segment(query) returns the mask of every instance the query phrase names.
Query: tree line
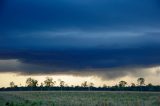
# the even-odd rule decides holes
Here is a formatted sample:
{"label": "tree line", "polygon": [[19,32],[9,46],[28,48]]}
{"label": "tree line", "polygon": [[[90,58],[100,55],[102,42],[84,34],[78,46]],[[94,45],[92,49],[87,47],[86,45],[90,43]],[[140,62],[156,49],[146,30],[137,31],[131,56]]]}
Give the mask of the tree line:
{"label": "tree line", "polygon": [[46,78],[39,86],[38,84],[38,80],[34,79],[30,77],[26,79],[26,86],[19,86],[19,87],[13,82],[14,81],[10,82],[10,87],[4,88],[5,87],[1,88],[0,87],[0,91],[51,91],[49,90],[54,91],[73,91],[160,91],[160,86],[158,85],[152,85],[151,83],[147,84],[145,84],[145,79],[143,78],[139,78],[138,77],[136,85],[135,83],[128,84],[126,81],[119,81],[119,83],[113,86],[108,86],[105,84],[101,87],[96,87],[95,88],[94,83],[90,82],[90,84],[88,81],[84,81],[79,87],[79,85],[75,86],[74,85],[68,86],[68,85],[65,81],[61,80],[58,80],[59,84],[59,86],[55,86],[55,85],[57,82],[53,80],[54,79],[50,77],[46,77]]}

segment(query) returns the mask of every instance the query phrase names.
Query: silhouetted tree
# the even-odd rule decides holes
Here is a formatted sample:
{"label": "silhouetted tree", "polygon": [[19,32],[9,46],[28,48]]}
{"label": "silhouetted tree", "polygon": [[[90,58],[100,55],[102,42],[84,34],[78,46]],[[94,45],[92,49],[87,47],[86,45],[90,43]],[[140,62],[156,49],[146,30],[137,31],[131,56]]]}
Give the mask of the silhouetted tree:
{"label": "silhouetted tree", "polygon": [[33,87],[37,87],[38,83],[38,81],[33,79]]}
{"label": "silhouetted tree", "polygon": [[119,87],[125,87],[127,84],[127,82],[125,81],[120,81],[119,83]]}
{"label": "silhouetted tree", "polygon": [[154,91],[154,85],[153,87],[152,83],[150,83],[145,87],[147,87],[149,91]]}
{"label": "silhouetted tree", "polygon": [[135,83],[131,83],[131,87],[135,87],[137,85]]}
{"label": "silhouetted tree", "polygon": [[42,82],[40,86],[42,92],[43,86],[44,84]]}
{"label": "silhouetted tree", "polygon": [[145,84],[145,79],[143,78],[139,78],[138,77],[137,82],[140,87],[141,92],[143,89],[142,85],[143,87]]}
{"label": "silhouetted tree", "polygon": [[65,83],[65,82],[61,80],[60,83],[60,87],[64,87]]}
{"label": "silhouetted tree", "polygon": [[59,80],[58,79],[61,90],[61,97],[62,95],[62,88],[64,87],[65,83],[65,82],[60,79]]}
{"label": "silhouetted tree", "polygon": [[138,78],[137,81],[138,85],[141,86],[145,85],[145,79],[143,78]]}
{"label": "silhouetted tree", "polygon": [[94,82],[93,84],[92,82],[88,84],[89,91],[92,90],[93,86],[94,88]]}
{"label": "silhouetted tree", "polygon": [[38,81],[34,79],[30,78],[27,78],[26,83],[28,87],[37,87]]}
{"label": "silhouetted tree", "polygon": [[44,83],[46,87],[50,87],[54,85],[55,85],[56,82],[55,81],[54,82],[52,78],[48,77],[46,77],[46,81],[45,79]]}
{"label": "silhouetted tree", "polygon": [[14,81],[10,82],[10,87],[13,88],[15,87],[15,83],[13,82]]}
{"label": "silhouetted tree", "polygon": [[89,87],[94,87],[94,83],[90,82],[92,83],[89,83]]}
{"label": "silhouetted tree", "polygon": [[88,86],[87,81],[85,81],[80,85],[83,87],[87,87]]}
{"label": "silhouetted tree", "polygon": [[152,83],[150,83],[146,86],[151,87],[153,86]]}

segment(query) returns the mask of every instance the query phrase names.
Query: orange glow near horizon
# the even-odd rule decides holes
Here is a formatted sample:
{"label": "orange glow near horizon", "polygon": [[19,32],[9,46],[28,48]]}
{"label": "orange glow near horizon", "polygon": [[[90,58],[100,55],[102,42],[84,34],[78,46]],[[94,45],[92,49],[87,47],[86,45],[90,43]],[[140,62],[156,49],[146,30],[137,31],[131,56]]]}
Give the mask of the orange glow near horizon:
{"label": "orange glow near horizon", "polygon": [[[128,82],[128,86],[129,85],[132,83],[137,83],[137,78],[139,77],[129,76],[125,76],[120,78],[112,79],[102,79],[96,76],[87,76],[87,77],[68,75],[22,75],[14,73],[0,73],[0,87],[8,87],[10,82],[13,81],[16,85],[21,86],[19,85],[24,86],[25,86],[25,82],[27,78],[31,77],[37,80],[38,80],[38,84],[39,84],[44,81],[46,77],[52,77],[55,82],[56,80],[56,86],[60,85],[59,84],[58,80],[60,79],[66,82],[66,84],[70,86],[72,85],[76,86],[74,85],[81,85],[82,82],[86,81],[90,83],[90,82],[94,83],[95,86],[103,86],[103,84],[110,86],[115,85],[119,83],[119,81],[124,80]],[[156,84],[154,85],[159,85],[160,83],[159,83],[160,81],[159,76],[160,76],[153,68],[151,69],[150,70],[151,75],[146,76],[144,77],[146,81],[146,85],[148,83]]]}

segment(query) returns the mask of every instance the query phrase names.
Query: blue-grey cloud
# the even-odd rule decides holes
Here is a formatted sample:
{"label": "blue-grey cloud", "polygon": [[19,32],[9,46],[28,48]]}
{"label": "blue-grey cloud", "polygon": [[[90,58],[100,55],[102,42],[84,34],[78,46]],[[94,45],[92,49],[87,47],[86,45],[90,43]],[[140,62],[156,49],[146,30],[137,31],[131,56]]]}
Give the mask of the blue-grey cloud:
{"label": "blue-grey cloud", "polygon": [[1,54],[0,58],[3,59],[17,59],[22,63],[32,64],[35,65],[39,65],[43,67],[46,67],[46,72],[48,68],[50,71],[55,69],[56,70],[77,70],[91,68],[108,68],[127,67],[141,67],[158,66],[160,63],[160,57],[159,55],[160,51],[159,47],[154,48],[150,47],[146,48],[142,48],[126,49],[121,49],[123,50],[117,49],[112,49],[106,50],[102,49],[78,50],[63,50],[43,51],[14,51],[10,52],[10,51],[5,52],[1,52]]}
{"label": "blue-grey cloud", "polygon": [[158,3],[157,5],[157,0],[140,0],[142,1],[134,0],[106,0],[108,1],[100,0],[101,1],[96,0],[92,1],[90,0],[84,1],[76,0],[60,0],[62,1],[56,0],[53,1],[49,0],[46,1],[42,0],[38,0],[40,1],[34,0],[23,0],[25,1],[17,0],[14,1],[8,0],[7,1],[3,3],[3,10],[1,13],[1,22],[3,25],[3,30],[18,30],[25,31],[30,30],[28,31],[35,30],[50,30],[54,29],[58,30],[69,28],[69,29],[76,28],[85,30],[90,29],[97,28],[101,29],[105,28],[110,29],[115,28],[119,29],[122,28],[135,27],[148,26],[152,26],[159,25],[159,17],[160,19],[159,11],[160,9]]}
{"label": "blue-grey cloud", "polygon": [[54,71],[59,72],[63,70],[67,72],[71,70],[80,71],[88,69],[88,68],[95,69],[120,68],[125,67],[151,67],[160,65],[160,30],[160,4],[158,0],[140,0],[142,1],[134,0],[87,0],[85,1],[77,0],[16,0],[1,0],[0,3],[0,60],[17,59],[22,65],[12,70],[12,67],[4,67],[0,66],[0,72],[17,71],[35,73],[43,72],[45,73]]}
{"label": "blue-grey cloud", "polygon": [[147,68],[159,66],[160,62],[160,57],[159,55],[160,51],[159,47],[154,48],[150,47],[152,48],[128,49],[121,49],[123,50],[116,49],[104,50],[100,49],[92,50],[71,50],[41,51],[12,51],[1,52],[0,70],[0,72],[14,72],[24,74],[33,74],[31,75],[38,74],[63,74],[78,75],[83,76],[94,75],[103,78],[109,78],[111,79],[120,77],[128,75],[137,76],[141,74],[143,76],[148,73]]}
{"label": "blue-grey cloud", "polygon": [[88,32],[79,31],[73,30],[75,31],[64,31],[58,32],[54,31],[48,32],[50,31],[43,32],[43,31],[28,33],[13,33],[13,36],[7,36],[1,37],[1,43],[4,45],[0,45],[1,49],[1,50],[6,49],[26,49],[32,50],[37,49],[35,50],[56,49],[92,49],[90,48],[95,49],[101,48],[106,49],[115,49],[122,48],[120,49],[127,48],[142,48],[148,46],[159,46],[160,44],[159,39],[160,41],[159,31],[155,29],[150,29],[148,32],[144,29],[140,31],[119,31],[113,32],[115,31],[109,31],[105,32],[103,31],[97,32],[91,31],[93,32],[86,31]]}

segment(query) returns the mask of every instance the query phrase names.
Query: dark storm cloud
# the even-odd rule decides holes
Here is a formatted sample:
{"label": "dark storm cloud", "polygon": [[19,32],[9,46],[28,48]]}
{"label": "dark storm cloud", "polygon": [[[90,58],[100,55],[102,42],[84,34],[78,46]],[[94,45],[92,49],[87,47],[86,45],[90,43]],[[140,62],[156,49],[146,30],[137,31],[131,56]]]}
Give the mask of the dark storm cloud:
{"label": "dark storm cloud", "polygon": [[1,8],[2,10],[5,4],[5,0],[1,0],[0,3],[0,10],[1,12]]}
{"label": "dark storm cloud", "polygon": [[109,29],[116,28],[118,29],[124,27],[122,28],[135,27],[139,27],[136,25],[146,26],[155,25],[159,25],[159,20],[160,16],[159,11],[160,9],[157,3],[157,0],[140,0],[142,1],[136,0],[106,0],[108,1],[100,0],[92,0],[94,1],[88,0],[84,1],[76,0],[46,0],[22,0],[24,1],[18,0],[7,0],[7,2],[3,3],[2,2],[4,10],[1,12],[1,18],[0,18],[3,26],[3,30],[5,31],[18,30],[24,31],[39,30],[50,30],[54,29],[59,30],[68,28],[69,29],[76,28],[85,30],[90,29],[95,29],[99,28],[100,29],[107,28]]}
{"label": "dark storm cloud", "polygon": [[[78,0],[15,0],[0,0],[0,5],[0,72],[13,72],[32,73],[47,73],[62,72],[66,74],[70,72],[72,73],[77,72],[82,74],[90,70],[90,72],[101,70],[107,72],[108,77],[115,77],[125,75],[131,71],[136,72],[131,69],[139,67],[142,68],[151,67],[160,65],[160,30],[159,32],[160,24],[160,5],[158,0],[105,0],[86,0],[84,1]],[[119,70],[112,74],[109,73],[114,71],[115,68],[124,68],[127,67],[127,71]],[[8,61],[9,61],[10,66],[6,66]]]}
{"label": "dark storm cloud", "polygon": [[[4,60],[7,59],[18,59],[20,63],[22,63],[27,64],[32,66],[33,65],[35,67],[28,67],[30,68],[25,67],[26,69],[20,69],[25,72],[26,70],[29,71],[29,70],[37,72],[41,72],[48,73],[54,71],[66,71],[75,70],[80,71],[86,69],[99,69],[125,67],[149,67],[158,66],[160,63],[160,58],[159,53],[160,55],[160,51],[159,47],[155,48],[149,48],[137,49],[139,48],[131,49],[125,49],[121,50],[117,49],[104,50],[100,49],[90,50],[67,50],[63,51],[59,50],[51,51],[36,51],[12,52],[4,52],[0,54],[1,56],[0,58]],[[40,68],[36,68],[36,66],[38,67]],[[4,68],[3,70],[0,71],[4,71]],[[7,66],[6,69],[7,71]]]}

